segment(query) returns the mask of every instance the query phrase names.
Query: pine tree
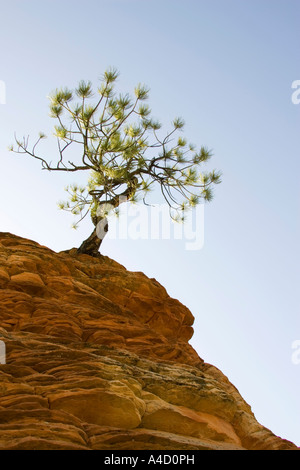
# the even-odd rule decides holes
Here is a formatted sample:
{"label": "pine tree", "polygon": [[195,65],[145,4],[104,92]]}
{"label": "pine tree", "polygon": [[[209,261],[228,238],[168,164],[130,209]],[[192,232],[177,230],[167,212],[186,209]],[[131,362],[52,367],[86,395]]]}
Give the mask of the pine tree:
{"label": "pine tree", "polygon": [[[125,201],[136,201],[140,196],[146,205],[149,192],[155,185],[159,188],[170,210],[170,216],[176,220],[180,218],[179,213],[197,205],[202,201],[209,201],[213,198],[212,186],[221,182],[220,173],[214,170],[209,172],[201,171],[202,165],[212,157],[212,152],[203,146],[198,150],[178,133],[183,132],[184,122],[180,117],[173,120],[171,130],[161,137],[161,123],[151,117],[151,110],[147,104],[149,89],[140,83],[135,89],[133,98],[128,94],[117,94],[115,90],[116,81],[119,74],[116,69],[107,69],[102,77],[100,87],[94,92],[90,81],[81,81],[73,92],[67,88],[56,89],[50,96],[50,115],[57,121],[54,130],[58,146],[58,162],[54,165],[36,153],[38,144],[47,137],[42,132],[31,148],[29,144],[29,138],[16,139],[16,149],[12,145],[10,150],[19,153],[24,153],[40,161],[42,169],[50,171],[77,172],[89,171],[89,178],[86,186],[72,185],[65,188],[69,195],[69,200],[58,204],[60,209],[72,212],[78,219],[74,228],[89,214],[95,228],[89,238],[82,243],[77,252],[98,256],[101,243],[108,230],[107,215]],[[80,161],[66,161],[66,150],[75,147],[80,149]]]}

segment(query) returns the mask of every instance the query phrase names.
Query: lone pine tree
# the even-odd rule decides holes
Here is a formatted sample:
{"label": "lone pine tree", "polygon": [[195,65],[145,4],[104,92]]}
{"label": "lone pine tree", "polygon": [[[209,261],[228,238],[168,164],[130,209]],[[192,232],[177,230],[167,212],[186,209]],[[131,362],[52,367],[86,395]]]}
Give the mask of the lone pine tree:
{"label": "lone pine tree", "polygon": [[[108,69],[103,75],[99,88],[94,92],[90,81],[80,81],[74,92],[66,88],[56,89],[50,96],[50,116],[58,121],[53,130],[58,146],[58,158],[55,166],[37,153],[38,144],[47,137],[42,132],[33,145],[29,146],[29,138],[15,139],[17,147],[11,146],[10,150],[27,155],[40,161],[43,170],[67,172],[90,172],[86,186],[75,185],[68,186],[69,201],[59,204],[59,208],[71,212],[79,218],[74,228],[89,214],[94,226],[93,233],[78,247],[78,252],[98,256],[101,243],[108,230],[107,214],[125,201],[135,201],[141,196],[145,205],[149,193],[154,185],[159,188],[170,210],[170,217],[181,220],[184,211],[204,201],[209,201],[213,198],[212,185],[220,183],[220,173],[214,170],[209,172],[201,172],[202,165],[210,159],[213,154],[204,146],[198,150],[178,133],[183,131],[184,121],[180,118],[173,119],[171,131],[161,136],[161,123],[151,117],[151,111],[146,103],[149,91],[144,85],[139,85],[134,89],[134,98],[127,94],[116,94],[115,84],[119,74],[116,69]],[[72,161],[65,156],[71,147],[79,149],[79,157]]]}

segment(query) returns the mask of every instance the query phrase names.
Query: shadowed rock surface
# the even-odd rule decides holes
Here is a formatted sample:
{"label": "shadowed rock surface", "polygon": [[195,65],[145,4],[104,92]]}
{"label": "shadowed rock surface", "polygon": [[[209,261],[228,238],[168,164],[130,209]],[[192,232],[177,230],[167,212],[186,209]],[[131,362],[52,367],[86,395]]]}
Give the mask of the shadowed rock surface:
{"label": "shadowed rock surface", "polygon": [[262,450],[297,449],[294,444],[278,437],[257,422],[249,406],[240,395],[238,391],[218,369],[202,360],[188,342],[193,333],[193,314],[178,301],[169,297],[165,289],[154,279],[147,278],[143,273],[129,272],[121,265],[104,256],[97,259],[84,255],[77,255],[75,251],[56,253],[32,241],[6,233],[0,233],[0,339],[6,343],[6,364],[0,365],[0,449],[78,449],[133,450],[137,449],[194,450],[258,449]]}

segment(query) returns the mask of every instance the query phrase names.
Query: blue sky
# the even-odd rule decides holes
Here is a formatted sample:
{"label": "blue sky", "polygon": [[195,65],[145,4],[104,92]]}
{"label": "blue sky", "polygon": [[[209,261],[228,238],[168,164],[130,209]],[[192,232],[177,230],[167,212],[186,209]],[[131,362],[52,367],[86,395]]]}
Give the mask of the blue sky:
{"label": "blue sky", "polygon": [[[299,365],[292,363],[292,343],[300,338],[299,311],[299,142],[300,106],[292,103],[292,82],[300,79],[299,43],[300,5],[298,0],[111,0],[61,1],[12,0],[8,2],[1,1],[1,21],[0,38],[2,47],[0,77],[6,86],[6,104],[0,104],[0,156],[2,161],[0,179],[1,209],[0,229],[33,239],[57,251],[79,245],[93,228],[87,220],[77,232],[69,229],[72,221],[68,215],[57,210],[56,202],[66,197],[62,188],[71,180],[63,174],[42,172],[37,162],[8,152],[7,147],[13,140],[14,133],[35,136],[41,130],[50,136],[54,122],[49,118],[47,96],[51,90],[61,86],[75,87],[80,79],[90,80],[95,84],[108,66],[116,66],[121,72],[118,84],[120,91],[131,92],[138,82],[146,83],[151,89],[149,103],[155,116],[167,125],[178,114],[186,120],[185,135],[198,146],[205,145],[213,149],[214,157],[210,166],[222,170],[224,183],[216,188],[214,201],[205,207],[204,247],[197,251],[187,251],[183,240],[104,240],[102,251],[131,270],[142,271],[165,286],[168,292],[189,307],[195,317],[195,333],[191,343],[203,359],[221,369],[250,405],[258,421],[278,435],[300,445]],[[49,138],[43,145],[43,154],[55,161],[54,146]]]}

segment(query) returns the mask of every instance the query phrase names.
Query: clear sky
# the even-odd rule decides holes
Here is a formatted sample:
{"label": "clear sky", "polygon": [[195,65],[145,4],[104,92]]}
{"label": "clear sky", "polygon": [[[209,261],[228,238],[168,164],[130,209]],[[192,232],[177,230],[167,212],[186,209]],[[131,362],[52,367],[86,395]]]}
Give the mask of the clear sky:
{"label": "clear sky", "polygon": [[[155,116],[167,125],[177,115],[186,120],[185,134],[193,143],[214,149],[214,157],[211,166],[223,171],[223,183],[216,188],[214,201],[204,208],[204,247],[196,251],[187,251],[184,240],[128,240],[105,239],[102,252],[134,271],[142,271],[165,286],[169,294],[187,305],[195,317],[195,333],[191,343],[203,359],[219,368],[237,388],[251,407],[258,421],[278,435],[300,445],[300,365],[292,361],[293,343],[300,338],[299,311],[299,194],[300,106],[292,103],[292,83],[300,78],[299,42],[300,0],[146,0],[50,0],[1,0],[1,48],[0,79],[2,86],[0,101],[0,153],[1,161],[0,184],[0,230],[30,238],[57,251],[79,245],[93,228],[87,220],[77,232],[70,230],[72,219],[57,209],[56,202],[66,197],[63,188],[70,180],[65,174],[42,172],[37,162],[6,151],[16,132],[20,136],[29,134],[34,137],[40,130],[51,136],[54,121],[49,118],[47,94],[58,86],[74,87],[80,79],[90,80],[95,84],[108,66],[116,66],[121,73],[118,83],[120,91],[131,92],[138,82],[146,83],[151,89],[149,103]],[[55,161],[56,155],[50,137],[43,145],[43,154]],[[5,101],[3,97],[3,82],[6,89]]]}

